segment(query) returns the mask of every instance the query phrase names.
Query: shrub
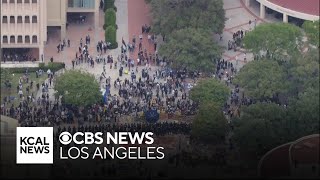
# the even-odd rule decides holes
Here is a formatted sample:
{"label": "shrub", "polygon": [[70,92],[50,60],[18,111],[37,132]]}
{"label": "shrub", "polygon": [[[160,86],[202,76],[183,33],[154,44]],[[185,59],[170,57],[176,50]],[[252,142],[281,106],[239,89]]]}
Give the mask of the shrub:
{"label": "shrub", "polygon": [[116,42],[112,44],[111,44],[109,48],[111,49],[115,49],[118,48],[118,43]]}
{"label": "shrub", "polygon": [[106,42],[110,42],[111,44],[115,44],[117,42],[116,37],[116,28],[113,26],[108,26],[105,31],[105,38]]}
{"label": "shrub", "polygon": [[115,0],[104,0],[104,11],[105,11],[110,8],[112,8],[116,11],[117,11],[114,5]]}
{"label": "shrub", "polygon": [[105,24],[106,28],[108,26],[115,26],[116,20],[116,14],[114,10],[109,8],[109,10],[108,8],[105,12]]}

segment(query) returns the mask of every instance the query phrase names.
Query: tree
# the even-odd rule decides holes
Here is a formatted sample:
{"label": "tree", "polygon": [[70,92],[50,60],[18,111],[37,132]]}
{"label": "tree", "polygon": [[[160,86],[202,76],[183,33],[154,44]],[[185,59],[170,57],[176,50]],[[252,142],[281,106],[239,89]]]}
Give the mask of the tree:
{"label": "tree", "polygon": [[305,21],[302,26],[302,27],[306,33],[309,41],[310,43],[318,47],[319,47],[319,20],[313,22],[309,21]]}
{"label": "tree", "polygon": [[213,103],[220,107],[224,106],[223,105],[227,100],[229,96],[229,90],[227,86],[215,79],[206,79],[208,80],[203,80],[199,82],[196,86],[191,89],[190,94],[190,98],[194,101],[198,101],[202,104],[203,103]]}
{"label": "tree", "polygon": [[152,30],[157,34],[168,35],[173,31],[190,27],[207,29],[211,32],[222,33],[224,27],[225,19],[225,12],[223,8],[223,0],[160,0],[152,0],[151,5],[153,17]]}
{"label": "tree", "polygon": [[277,94],[286,92],[288,82],[286,80],[286,72],[284,68],[280,66],[278,62],[269,60],[263,60],[259,61],[252,61],[247,64],[243,67],[235,78],[234,83],[239,84],[243,88],[246,95],[252,98],[256,99],[269,98],[273,98]]}
{"label": "tree", "polygon": [[198,114],[196,116],[194,122],[193,120],[192,129],[192,136],[201,141],[216,143],[223,142],[225,135],[227,127],[227,121],[224,116],[219,106],[218,106],[211,102],[212,103],[208,102],[205,103],[200,105]]}
{"label": "tree", "polygon": [[172,64],[173,68],[181,69],[185,68],[192,71],[195,70],[200,70],[206,72],[210,72],[215,69],[214,66],[214,59],[220,58],[222,53],[221,48],[217,44],[213,42],[213,38],[211,37],[209,32],[199,29],[189,28],[177,30],[170,36],[168,42],[162,45],[159,50],[159,54],[168,58],[168,59],[173,61]]}
{"label": "tree", "polygon": [[316,88],[309,88],[299,94],[298,98],[291,98],[289,102],[290,102],[290,105],[288,109],[288,122],[290,125],[290,132],[292,138],[299,138],[307,135],[319,133],[319,121],[320,123],[319,116],[319,86]]}
{"label": "tree", "polygon": [[320,50],[317,49],[309,51],[305,54],[302,54],[294,58],[290,62],[290,66],[288,69],[288,74],[289,72],[288,78],[290,85],[289,87],[291,92],[290,96],[291,95],[297,97],[298,94],[306,89],[311,88],[319,88],[319,51]]}
{"label": "tree", "polygon": [[241,108],[241,114],[240,118],[233,120],[234,124],[234,134],[233,136],[237,145],[243,153],[245,150],[246,152],[253,153],[263,154],[269,150],[285,142],[287,142],[289,133],[286,129],[286,109],[283,107],[273,103],[257,103],[247,107],[245,106]]}
{"label": "tree", "polygon": [[98,102],[98,101],[102,99],[102,94],[101,96],[99,84],[95,78],[92,74],[80,71],[72,70],[68,71],[67,71],[56,79],[55,89],[57,94],[58,95],[62,95],[62,98],[64,98],[64,103],[79,106],[84,106],[91,105]]}
{"label": "tree", "polygon": [[243,43],[246,49],[251,50],[254,54],[258,54],[262,51],[264,52],[268,51],[271,57],[276,58],[280,57],[281,58],[286,55],[290,55],[297,52],[299,48],[302,43],[302,31],[297,26],[287,23],[266,23],[258,26],[252,31],[245,34],[243,41]]}

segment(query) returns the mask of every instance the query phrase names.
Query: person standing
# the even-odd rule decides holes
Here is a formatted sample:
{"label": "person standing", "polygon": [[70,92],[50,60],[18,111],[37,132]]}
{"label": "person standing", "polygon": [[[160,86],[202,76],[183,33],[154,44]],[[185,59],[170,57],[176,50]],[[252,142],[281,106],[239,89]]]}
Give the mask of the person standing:
{"label": "person standing", "polygon": [[236,61],[236,65],[238,65],[238,56],[235,56]]}

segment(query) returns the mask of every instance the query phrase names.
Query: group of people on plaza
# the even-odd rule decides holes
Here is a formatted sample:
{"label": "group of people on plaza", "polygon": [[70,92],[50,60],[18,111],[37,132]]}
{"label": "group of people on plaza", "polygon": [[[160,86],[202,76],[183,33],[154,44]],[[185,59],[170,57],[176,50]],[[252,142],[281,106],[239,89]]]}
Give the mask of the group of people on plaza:
{"label": "group of people on plaza", "polygon": [[[48,126],[70,124],[77,122],[81,125],[78,128],[71,125],[66,129],[88,130],[110,130],[110,128],[120,130],[127,129],[135,131],[138,127],[151,128],[159,134],[165,134],[173,131],[186,133],[190,131],[190,126],[183,123],[173,124],[168,122],[145,125],[135,123],[126,125],[110,125],[110,123],[119,122],[119,118],[126,116],[130,116],[139,119],[147,111],[151,109],[156,109],[162,113],[166,113],[169,119],[174,114],[185,115],[195,115],[199,104],[189,99],[188,90],[188,78],[195,79],[197,72],[187,72],[186,69],[176,71],[169,68],[170,62],[168,59],[160,57],[157,52],[157,43],[156,36],[150,34],[151,26],[144,24],[141,29],[141,33],[137,40],[134,34],[132,40],[128,43],[122,42],[121,53],[115,58],[111,55],[106,55],[108,49],[110,44],[108,42],[100,41],[96,44],[97,55],[94,60],[93,52],[89,52],[90,38],[88,34],[84,39],[80,37],[78,48],[75,57],[72,61],[72,68],[85,63],[90,67],[94,68],[95,64],[104,66],[99,79],[101,87],[109,92],[105,101],[91,106],[83,108],[66,106],[56,98],[54,102],[48,90],[52,85],[54,76],[54,72],[48,73],[48,83],[41,84],[41,96],[37,98],[32,94],[27,94],[26,100],[21,92],[22,84],[17,87],[17,91],[20,97],[21,101],[18,107],[13,106],[9,107],[3,106],[1,113],[18,119],[22,126]],[[223,59],[216,62],[216,67],[215,77],[225,82],[227,86],[231,86],[236,69],[232,62],[228,62]],[[223,109],[225,114],[231,118],[234,114],[234,107],[241,104],[239,90],[236,85],[236,89],[231,92],[231,103],[226,103]],[[241,30],[233,34],[233,41],[228,43],[228,49],[233,48],[235,42],[243,38],[244,32]],[[57,47],[58,53],[66,47],[70,47],[70,40],[63,40]],[[109,73],[112,73],[112,68],[119,69],[119,76],[115,79],[111,79]],[[27,81],[26,89],[33,88],[33,84]],[[152,53],[147,50],[150,45],[154,46]],[[142,42],[145,35],[148,40],[146,45]],[[37,76],[41,76],[45,72],[39,71],[36,72]],[[99,124],[91,125],[85,125],[96,121]],[[5,103],[10,104],[10,98],[5,100]],[[37,90],[40,90],[40,84],[36,84]],[[105,67],[110,64],[110,71]],[[139,48],[134,48],[137,43]],[[125,73],[128,77],[123,77]],[[129,52],[125,51],[128,47]]]}

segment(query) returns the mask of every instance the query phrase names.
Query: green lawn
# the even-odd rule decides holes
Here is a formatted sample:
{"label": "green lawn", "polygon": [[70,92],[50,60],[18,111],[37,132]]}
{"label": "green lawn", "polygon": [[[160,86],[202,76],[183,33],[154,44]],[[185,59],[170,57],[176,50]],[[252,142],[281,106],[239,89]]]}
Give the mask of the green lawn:
{"label": "green lawn", "polygon": [[[11,73],[15,75],[13,76],[12,74],[12,78],[11,82],[12,86],[11,89],[5,87],[4,82],[1,82],[1,102],[3,102],[5,96],[12,96],[16,98],[11,102],[16,106],[19,105],[20,101],[19,96],[17,92],[17,87],[19,83],[19,78],[23,76],[23,73]],[[47,74],[45,71],[40,77],[36,78],[36,74],[35,72],[31,72],[30,74],[29,72],[29,83],[23,82],[23,96],[24,94],[26,100],[26,94],[27,96],[26,87],[31,85],[30,84],[31,80],[33,81],[33,87],[29,92],[34,94],[35,97],[37,93],[37,91],[36,84],[39,83],[40,84],[40,88],[41,90],[41,85],[47,78]]]}

